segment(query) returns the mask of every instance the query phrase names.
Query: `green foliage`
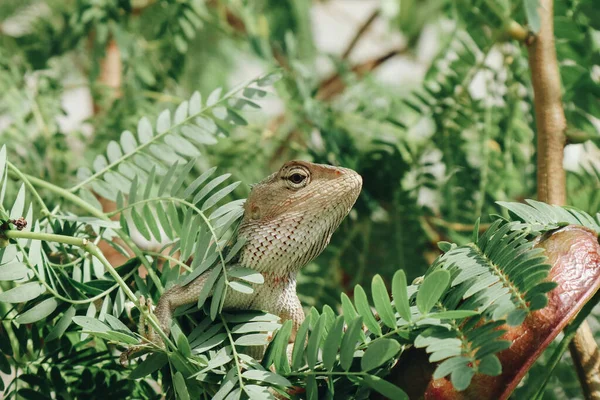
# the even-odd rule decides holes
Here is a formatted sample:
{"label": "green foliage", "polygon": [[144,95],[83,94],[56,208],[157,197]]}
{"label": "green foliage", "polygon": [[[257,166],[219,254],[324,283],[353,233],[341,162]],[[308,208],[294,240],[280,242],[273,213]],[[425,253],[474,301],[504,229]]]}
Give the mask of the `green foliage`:
{"label": "green foliage", "polygon": [[[268,398],[295,385],[306,389],[306,398],[339,397],[367,398],[372,390],[390,398],[403,398],[404,394],[384,378],[407,345],[420,345],[439,363],[435,376],[449,376],[456,388],[465,388],[475,373],[499,374],[496,353],[507,346],[496,327],[505,322],[515,324],[545,303],[550,284],[542,283],[548,268],[541,253],[531,248],[531,237],[571,222],[598,230],[598,175],[595,167],[568,174],[569,203],[582,211],[529,201],[527,205],[507,202],[535,196],[533,97],[525,48],[508,40],[506,29],[515,21],[536,32],[539,28],[538,1],[383,2],[378,18],[407,39],[394,53],[423,67],[424,77],[393,87],[353,67],[354,59],[322,52],[315,28],[313,11],[306,1],[207,2],[196,0],[134,1],[0,1],[0,221],[24,217],[28,224],[21,232],[44,240],[0,238],[1,372],[23,371],[3,390],[6,397],[33,398],[38,391],[64,398],[85,396],[90,387],[101,397]],[[234,239],[242,203],[248,183],[257,181],[292,157],[343,165],[357,170],[364,178],[363,195],[322,256],[302,271],[297,284],[303,305],[314,306],[289,350],[290,325],[263,313],[221,314],[220,309],[229,289],[247,293],[264,280],[258,272],[229,265],[244,243]],[[598,143],[598,33],[595,0],[555,3],[555,35],[570,142]],[[180,309],[169,352],[146,346],[149,355],[130,370],[117,366],[114,349],[140,341],[134,325],[148,310],[137,303],[139,295],[156,300],[165,286],[188,282],[211,268],[212,273],[195,306]],[[84,87],[93,101],[93,112],[75,128],[62,124],[70,91]],[[254,65],[279,72],[230,90],[236,69],[253,70]],[[561,363],[552,390],[576,398],[572,370]],[[93,248],[104,240],[130,260],[115,270]],[[104,80],[105,62],[112,48],[119,56],[120,83],[117,90]],[[263,99],[279,98],[285,111],[268,122],[265,113],[251,113]],[[345,87],[335,96],[324,98],[325,69]],[[438,38],[437,54],[428,60],[420,46],[429,34]],[[520,220],[507,223],[487,214],[499,214],[504,206]],[[116,211],[103,211],[94,193],[115,201]],[[262,364],[250,357],[263,347],[274,331]],[[284,76],[273,95],[263,88],[279,75]],[[481,235],[474,221],[482,215],[489,228]],[[155,393],[150,381],[162,382],[164,394]],[[424,274],[424,281],[410,286],[406,280]],[[149,272],[145,278],[137,274],[140,264]],[[533,367],[533,377],[549,373]]]}
{"label": "green foliage", "polygon": [[585,226],[599,233],[600,235],[600,213],[596,213],[596,220],[587,213],[571,207],[562,207],[554,205],[550,205],[540,202],[531,200],[527,200],[527,204],[499,202],[499,204],[515,214],[524,223],[520,224],[512,224],[516,228],[527,228],[534,232],[541,232],[556,229],[559,227],[571,224]]}
{"label": "green foliage", "polygon": [[[116,189],[118,213],[132,209],[131,219],[138,230],[159,238],[162,230],[183,259],[195,254],[190,273],[180,281],[185,284],[217,262],[198,298],[200,308],[212,291],[212,302],[206,313],[211,317],[198,324],[187,337],[177,326],[172,331],[176,351],[164,353],[160,350],[138,365],[131,377],[142,378],[164,368],[168,362],[173,375],[173,389],[178,397],[185,398],[205,393],[222,397],[239,390],[249,396],[272,395],[265,389],[282,390],[293,385],[305,386],[311,399],[323,391],[348,393],[348,382],[360,383],[384,395],[405,396],[400,389],[380,382],[408,344],[426,348],[431,361],[440,362],[433,376],[439,378],[449,375],[457,390],[465,389],[476,372],[495,376],[502,371],[495,355],[510,344],[499,338],[503,331],[496,328],[505,323],[518,324],[531,312],[545,305],[545,293],[554,286],[542,282],[549,271],[543,257],[525,238],[531,231],[528,224],[517,225],[497,220],[481,237],[474,233],[475,242],[467,245],[440,244],[447,252],[437,260],[419,285],[407,286],[404,271],[397,271],[392,281],[393,303],[381,277],[376,275],[371,284],[372,304],[360,284],[354,288],[354,305],[342,294],[344,314],[337,316],[327,305],[320,314],[314,307],[298,331],[289,361],[287,354],[292,324],[279,325],[277,316],[253,313],[230,315],[220,313],[226,286],[244,292],[253,289],[238,282],[229,282],[228,275],[248,282],[262,283],[262,276],[246,268],[224,268],[244,244],[237,241],[226,254],[221,249],[222,237],[240,215],[238,202],[231,202],[212,212],[229,222],[220,224],[204,214],[232,190],[228,187],[208,196],[227,176],[209,180],[215,169],[207,171],[186,188],[182,178],[193,168],[193,161],[187,163],[180,172],[176,161],[164,169],[160,185],[155,185],[159,163],[154,163],[148,173],[123,178],[126,186]],[[28,242],[21,239],[2,249],[2,266],[7,276],[23,277],[19,286],[0,294],[2,302],[24,304],[14,321],[18,324],[32,323],[51,315],[61,303],[72,305],[57,322],[49,337],[53,339],[63,336],[72,322],[82,327],[81,335],[125,346],[137,344],[142,339],[118,319],[124,308],[124,296],[134,296],[124,288],[125,281],[116,278],[114,270],[86,242],[72,233],[88,226],[100,232],[107,229],[101,211],[96,211],[98,218],[82,222],[76,217],[66,221],[57,216],[55,225],[45,218],[42,231],[38,222],[31,232],[46,240],[61,243],[63,251],[80,258],[84,266],[93,266],[85,252],[101,262],[93,270],[101,282],[106,268],[117,284],[89,298],[83,290],[95,282],[77,279],[81,273],[59,279],[38,240]],[[103,166],[70,191],[96,182],[125,162],[124,154],[142,154],[143,146],[153,140],[152,127],[143,119],[139,125],[140,147],[123,151],[110,144],[108,154],[111,164]],[[555,229],[554,219],[565,216],[553,208],[544,209],[536,202],[536,213],[526,214],[530,222],[545,221],[544,229]],[[13,206],[1,214],[14,219],[25,213],[26,185],[22,185]],[[244,347],[265,346],[268,342],[266,333],[276,331],[261,364],[245,354]],[[162,113],[157,122],[158,135],[174,130],[167,113]],[[7,161],[5,146],[0,153],[1,177],[14,167]],[[157,204],[157,218],[147,206],[140,212],[134,212],[137,203]],[[88,304],[86,316],[77,315],[73,305]],[[93,300],[103,299],[103,305],[98,318]],[[182,125],[187,112],[180,111],[174,119]],[[506,204],[517,216],[523,208],[515,204]],[[177,278],[173,271],[163,274],[166,283]],[[184,218],[180,220],[177,200],[182,200]],[[118,272],[124,273],[138,264],[130,262]],[[144,192],[138,189],[140,176],[145,176]],[[215,104],[217,96],[211,95],[207,103]],[[78,289],[77,298],[66,287]],[[51,228],[64,234],[50,235]],[[168,203],[167,210],[162,209],[161,201]],[[201,222],[206,223],[206,231],[202,233]],[[111,299],[111,292],[118,288],[116,296]],[[42,296],[48,290],[53,297]],[[168,188],[170,196],[162,197]],[[173,182],[169,189],[165,182]],[[35,281],[25,282],[35,276]]]}

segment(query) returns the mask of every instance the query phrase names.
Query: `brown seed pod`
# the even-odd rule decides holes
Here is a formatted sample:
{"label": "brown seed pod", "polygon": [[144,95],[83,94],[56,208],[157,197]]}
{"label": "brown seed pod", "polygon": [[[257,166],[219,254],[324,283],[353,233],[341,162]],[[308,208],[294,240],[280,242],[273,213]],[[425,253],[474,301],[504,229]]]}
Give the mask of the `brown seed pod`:
{"label": "brown seed pod", "polygon": [[438,399],[507,399],[531,366],[552,341],[577,314],[585,304],[593,296],[600,286],[600,247],[597,234],[589,229],[578,226],[568,226],[544,235],[536,246],[544,248],[551,268],[548,279],[555,281],[558,285],[554,290],[548,293],[548,306],[533,313],[519,326],[514,327],[504,326],[507,331],[502,338],[512,342],[511,347],[497,354],[502,366],[502,374],[495,377],[479,374],[475,375],[468,389],[458,393],[448,378],[433,380],[432,374],[436,366],[428,363],[427,356],[423,351],[414,349],[404,354],[389,379],[404,389],[411,398]]}

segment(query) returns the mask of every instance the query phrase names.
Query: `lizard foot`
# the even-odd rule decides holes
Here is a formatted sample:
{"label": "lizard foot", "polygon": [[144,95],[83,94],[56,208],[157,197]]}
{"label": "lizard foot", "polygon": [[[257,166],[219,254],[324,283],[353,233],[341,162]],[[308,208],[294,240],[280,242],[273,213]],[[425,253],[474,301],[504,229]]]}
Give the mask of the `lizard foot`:
{"label": "lizard foot", "polygon": [[143,338],[140,344],[131,346],[121,353],[120,358],[119,356],[120,363],[123,367],[127,366],[130,359],[136,357],[143,355],[138,353],[148,350],[148,342],[152,342],[152,338],[154,333],[151,325],[147,323],[146,312],[152,312],[152,302],[150,298],[146,299],[143,295],[139,297],[140,311],[140,315],[138,323],[138,332]]}

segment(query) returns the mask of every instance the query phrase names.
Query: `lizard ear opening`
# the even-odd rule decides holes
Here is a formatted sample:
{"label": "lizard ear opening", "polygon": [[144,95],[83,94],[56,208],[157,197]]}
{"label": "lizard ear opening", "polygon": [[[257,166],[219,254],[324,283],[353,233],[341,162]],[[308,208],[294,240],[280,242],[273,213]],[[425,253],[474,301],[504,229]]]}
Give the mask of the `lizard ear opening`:
{"label": "lizard ear opening", "polygon": [[260,207],[255,204],[251,204],[249,208],[249,215],[252,220],[256,220],[260,219],[261,214],[260,209]]}

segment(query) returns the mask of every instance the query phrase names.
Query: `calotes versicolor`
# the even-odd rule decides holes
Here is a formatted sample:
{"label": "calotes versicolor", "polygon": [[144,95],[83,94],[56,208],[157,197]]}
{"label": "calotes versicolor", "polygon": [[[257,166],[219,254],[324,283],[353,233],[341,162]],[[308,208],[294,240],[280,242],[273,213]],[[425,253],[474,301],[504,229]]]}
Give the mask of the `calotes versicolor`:
{"label": "calotes versicolor", "polygon": [[[302,307],[296,292],[296,275],[300,269],[320,254],[328,244],[333,233],[350,211],[361,191],[362,179],[356,172],[350,169],[299,161],[291,161],[284,164],[281,169],[254,186],[244,206],[244,213],[238,235],[246,240],[235,265],[240,265],[260,272],[264,277],[264,284],[253,284],[254,293],[246,294],[232,290],[228,291],[224,303],[223,309],[252,309],[261,310],[280,316],[282,321],[293,320],[292,338],[305,317]],[[162,294],[154,312],[164,332],[169,334],[173,311],[178,307],[196,302],[210,272],[209,270],[184,286],[175,285]],[[160,341],[154,334],[152,340]]]}

